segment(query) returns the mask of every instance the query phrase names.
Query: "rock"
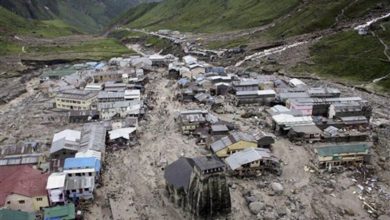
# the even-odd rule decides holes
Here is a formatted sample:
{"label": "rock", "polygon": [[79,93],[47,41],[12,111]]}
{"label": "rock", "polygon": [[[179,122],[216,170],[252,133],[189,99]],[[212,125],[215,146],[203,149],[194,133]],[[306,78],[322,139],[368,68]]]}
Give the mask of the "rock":
{"label": "rock", "polygon": [[265,204],[261,202],[253,202],[249,204],[249,210],[250,210],[252,214],[258,215],[261,211],[265,209]]}
{"label": "rock", "polygon": [[277,214],[275,212],[271,211],[272,212],[267,212],[263,214],[262,219],[265,220],[273,220],[277,219]]}
{"label": "rock", "polygon": [[264,188],[268,186],[269,184],[269,183],[262,181],[263,182],[259,182],[257,185],[258,188]]}
{"label": "rock", "polygon": [[289,214],[290,212],[285,206],[281,206],[277,208],[276,211],[279,217],[281,217]]}
{"label": "rock", "polygon": [[245,199],[248,204],[252,203],[257,201],[256,197],[254,196],[246,196]]}
{"label": "rock", "polygon": [[335,187],[337,183],[336,180],[332,179],[328,182],[330,182],[329,186],[330,184],[330,187],[334,188]]}
{"label": "rock", "polygon": [[263,196],[261,192],[257,190],[252,190],[250,194],[254,197],[255,197],[256,201],[263,201]]}
{"label": "rock", "polygon": [[388,215],[382,215],[378,217],[378,220],[390,220],[390,216]]}
{"label": "rock", "polygon": [[271,188],[275,194],[280,195],[283,193],[284,189],[282,185],[282,184],[276,182],[272,182],[274,183],[271,183]]}

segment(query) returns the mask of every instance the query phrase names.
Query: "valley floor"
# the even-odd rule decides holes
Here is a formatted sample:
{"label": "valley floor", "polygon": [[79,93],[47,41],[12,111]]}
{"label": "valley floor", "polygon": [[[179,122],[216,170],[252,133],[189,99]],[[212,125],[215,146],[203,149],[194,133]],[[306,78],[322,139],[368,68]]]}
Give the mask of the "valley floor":
{"label": "valley floor", "polygon": [[[296,146],[280,136],[273,147],[273,153],[283,160],[283,174],[279,177],[268,175],[245,179],[228,177],[232,200],[232,213],[228,219],[255,219],[265,217],[269,219],[373,219],[364,203],[374,206],[381,214],[389,214],[390,200],[390,166],[379,162],[388,149],[374,148],[372,160],[373,169],[368,177],[365,169],[348,169],[338,173],[319,173],[312,165],[312,145]],[[174,119],[176,113],[181,110],[200,107],[196,103],[182,104],[174,99],[176,89],[174,82],[166,78],[167,70],[163,68],[149,74],[150,81],[145,90],[152,107],[147,113],[145,120],[140,122],[140,144],[132,148],[108,153],[104,163],[101,187],[97,189],[94,203],[85,204],[86,219],[115,219],[119,220],[136,219],[177,219],[190,218],[167,201],[163,174],[165,165],[172,162],[182,155],[190,157],[210,154],[209,151],[195,144],[195,139],[181,135]],[[20,93],[0,106],[1,115],[0,120],[1,132],[0,141],[4,144],[30,138],[39,140],[49,145],[53,133],[65,129],[78,129],[83,125],[77,124],[68,124],[63,118],[66,113],[53,108],[51,99],[36,77],[40,74],[33,71],[31,78],[22,79],[18,78],[1,79],[2,84],[6,85],[16,79],[21,89]],[[306,80],[309,85],[327,84],[341,89],[343,93],[360,96],[370,101],[374,107],[373,127],[390,122],[388,99],[374,94],[370,94],[326,81]],[[247,109],[228,106],[231,110],[217,116],[221,119],[238,124],[243,132],[257,126],[262,122],[263,118],[254,118],[244,119],[239,116]],[[248,208],[246,197],[250,192],[264,205],[262,215],[258,217],[252,214]],[[275,195],[268,185],[273,182],[280,182],[285,190],[282,195]],[[359,186],[374,183],[372,193],[359,193]],[[389,137],[384,137],[389,144]]]}

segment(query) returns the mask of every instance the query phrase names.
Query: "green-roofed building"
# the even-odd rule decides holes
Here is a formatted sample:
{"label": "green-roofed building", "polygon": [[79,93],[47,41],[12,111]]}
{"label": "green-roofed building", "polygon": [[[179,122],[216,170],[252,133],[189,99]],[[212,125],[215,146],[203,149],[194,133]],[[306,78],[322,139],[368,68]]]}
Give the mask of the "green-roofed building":
{"label": "green-roofed building", "polygon": [[7,209],[0,209],[0,220],[35,220],[36,218],[35,214],[33,213],[26,212],[13,210]]}
{"label": "green-roofed building", "polygon": [[57,206],[49,208],[45,208],[44,211],[44,220],[71,220],[75,219],[75,207],[73,203],[69,203],[69,204],[62,206]]}
{"label": "green-roofed building", "polygon": [[354,144],[344,144],[332,145],[321,147],[315,148],[315,152],[317,155],[317,161],[320,168],[326,168],[343,165],[350,165],[348,164],[354,165],[361,164],[369,160],[369,156],[370,145],[367,143],[356,143]]}

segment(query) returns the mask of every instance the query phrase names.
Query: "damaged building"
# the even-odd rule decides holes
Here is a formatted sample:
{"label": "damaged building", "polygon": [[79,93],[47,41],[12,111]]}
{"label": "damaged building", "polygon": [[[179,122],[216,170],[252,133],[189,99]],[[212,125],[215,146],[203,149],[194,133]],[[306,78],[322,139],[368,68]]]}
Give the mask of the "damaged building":
{"label": "damaged building", "polygon": [[347,165],[359,165],[364,163],[369,162],[370,156],[369,152],[370,150],[370,145],[367,143],[352,143],[354,144],[348,143],[350,144],[345,144],[331,145],[320,147],[315,148],[314,151],[317,157],[316,162],[319,168],[332,169],[330,168],[340,166]]}
{"label": "damaged building", "polygon": [[248,176],[257,175],[263,171],[269,172],[277,175],[281,175],[282,171],[281,164],[280,160],[275,156],[273,155],[269,149],[261,148],[249,148],[235,153],[226,158],[225,161],[228,166],[232,172],[236,175],[241,176]]}
{"label": "damaged building", "polygon": [[190,158],[182,157],[170,164],[165,168],[164,177],[166,181],[166,186],[170,200],[177,206],[192,214],[193,216],[207,218],[221,215],[225,216],[231,212],[231,199],[228,185],[226,181],[226,168],[224,163],[218,159],[213,157],[202,157]]}
{"label": "damaged building", "polygon": [[258,144],[256,138],[253,136],[249,134],[241,132],[232,132],[231,134],[220,139],[211,144],[210,148],[215,155],[221,158],[227,157],[230,155],[242,150],[249,148],[256,148]]}

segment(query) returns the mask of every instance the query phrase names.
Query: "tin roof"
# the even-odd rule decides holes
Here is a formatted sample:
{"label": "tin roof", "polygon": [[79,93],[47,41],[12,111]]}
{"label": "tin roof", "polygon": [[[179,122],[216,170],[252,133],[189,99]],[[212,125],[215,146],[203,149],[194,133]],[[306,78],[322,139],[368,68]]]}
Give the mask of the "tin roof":
{"label": "tin roof", "polygon": [[356,144],[351,144],[337,145],[333,145],[322,147],[315,148],[316,153],[320,156],[324,157],[329,156],[336,156],[342,154],[368,154],[370,146],[368,144],[364,143],[360,143]]}
{"label": "tin roof", "polygon": [[255,137],[249,134],[241,132],[234,132],[230,135],[226,136],[215,142],[211,144],[211,149],[212,147],[213,152],[217,152],[231,145],[240,141],[255,142],[257,142],[256,141]]}
{"label": "tin roof", "polygon": [[53,173],[48,177],[47,186],[46,184],[46,189],[50,189],[61,188],[65,186],[66,174],[64,173]]}
{"label": "tin roof", "polygon": [[64,170],[82,169],[91,168],[95,169],[96,173],[100,171],[101,164],[100,160],[99,160],[94,157],[80,157],[78,158],[66,158],[65,161],[64,166]]}
{"label": "tin roof", "polygon": [[52,142],[59,141],[57,140],[64,139],[68,141],[71,141],[76,142],[80,139],[81,133],[80,131],[67,129],[60,132],[54,134]]}
{"label": "tin roof", "polygon": [[44,220],[71,220],[75,219],[75,207],[73,203],[68,203],[67,205],[61,206],[57,206],[48,208],[44,208]]}
{"label": "tin roof", "polygon": [[20,211],[8,209],[0,209],[0,219],[5,220],[35,220],[36,218],[35,214],[33,213]]}
{"label": "tin roof", "polygon": [[225,160],[228,166],[233,170],[235,170],[243,165],[259,160],[266,158],[271,159],[277,161],[278,159],[274,156],[271,153],[269,149],[261,148],[249,148],[235,153],[226,158]]}
{"label": "tin roof", "polygon": [[109,132],[109,136],[110,140],[114,140],[118,138],[122,138],[129,139],[129,134],[130,134],[137,130],[136,129],[135,127],[129,127],[127,128],[123,128],[117,129],[110,131]]}

